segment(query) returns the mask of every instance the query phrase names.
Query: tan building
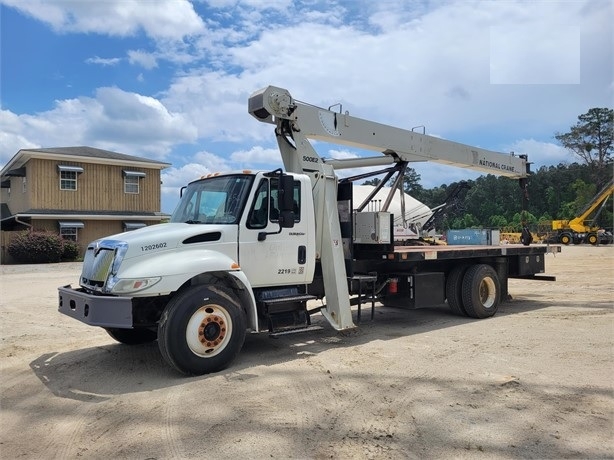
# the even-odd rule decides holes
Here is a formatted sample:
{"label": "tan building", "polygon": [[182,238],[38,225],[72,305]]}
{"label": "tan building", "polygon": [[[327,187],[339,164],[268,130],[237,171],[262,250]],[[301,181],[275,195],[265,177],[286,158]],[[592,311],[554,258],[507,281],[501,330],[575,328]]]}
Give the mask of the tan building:
{"label": "tan building", "polygon": [[87,244],[91,241],[101,237],[159,223],[170,216],[161,213],[161,170],[171,165],[166,163],[89,147],[64,147],[43,149],[22,149],[0,170],[1,210],[0,223],[2,250],[1,263],[12,262],[6,247],[17,231],[28,229],[53,231],[79,244],[83,253]]}

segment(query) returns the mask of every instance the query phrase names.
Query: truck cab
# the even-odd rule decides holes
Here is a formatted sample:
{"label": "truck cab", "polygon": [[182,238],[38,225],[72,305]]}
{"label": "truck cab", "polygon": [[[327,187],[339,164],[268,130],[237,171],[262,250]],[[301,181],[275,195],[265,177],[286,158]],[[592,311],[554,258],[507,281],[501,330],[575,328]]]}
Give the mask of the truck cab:
{"label": "truck cab", "polygon": [[[314,215],[309,180],[306,176],[297,174],[285,176],[291,178],[291,188],[288,192],[291,196],[291,209],[286,211],[291,222],[280,222],[282,211],[280,207],[280,176],[274,174],[243,172],[241,173],[212,175],[190,183],[183,192],[181,201],[171,218],[170,224],[186,224],[200,229],[203,233],[189,238],[183,245],[192,245],[189,249],[192,253],[198,246],[207,247],[208,240],[218,236],[218,232],[224,232],[226,241],[234,241],[232,247],[227,248],[227,256],[234,260],[249,280],[252,289],[291,284],[304,284],[310,282],[313,276],[315,264]],[[219,228],[217,232],[211,232],[209,228]]]}

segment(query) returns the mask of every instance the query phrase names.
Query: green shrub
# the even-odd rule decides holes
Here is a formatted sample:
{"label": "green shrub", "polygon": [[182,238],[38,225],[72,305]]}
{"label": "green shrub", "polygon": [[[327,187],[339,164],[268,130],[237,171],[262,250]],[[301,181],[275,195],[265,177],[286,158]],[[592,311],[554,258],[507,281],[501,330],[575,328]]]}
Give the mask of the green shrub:
{"label": "green shrub", "polygon": [[80,255],[80,249],[79,245],[75,242],[70,240],[63,240],[63,250],[61,258],[62,261],[74,261],[78,259]]}
{"label": "green shrub", "polygon": [[62,257],[64,249],[64,241],[59,235],[44,231],[24,231],[17,235],[8,245],[8,253],[19,263],[44,263],[59,262]]}

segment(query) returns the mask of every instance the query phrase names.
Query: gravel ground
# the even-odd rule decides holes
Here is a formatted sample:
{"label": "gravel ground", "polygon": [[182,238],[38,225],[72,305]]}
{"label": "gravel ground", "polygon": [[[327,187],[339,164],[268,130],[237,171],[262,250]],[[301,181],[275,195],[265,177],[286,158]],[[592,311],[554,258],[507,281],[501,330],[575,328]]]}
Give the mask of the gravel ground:
{"label": "gravel ground", "polygon": [[497,316],[483,321],[453,316],[445,306],[411,311],[377,307],[374,321],[364,321],[355,333],[341,335],[333,331],[318,314],[313,322],[323,326],[322,330],[270,339],[267,335],[250,335],[234,366],[218,374],[187,378],[178,375],[162,362],[156,343],[130,347],[117,344],[101,329],[91,328],[57,313],[57,286],[78,282],[80,263],[0,267],[0,365],[0,458],[5,459],[122,458],[137,459],[230,458],[384,459],[433,458],[501,459],[516,458],[614,458],[614,247],[575,246],[547,256],[547,274],[558,276],[556,283],[510,280],[511,301],[502,305]]}

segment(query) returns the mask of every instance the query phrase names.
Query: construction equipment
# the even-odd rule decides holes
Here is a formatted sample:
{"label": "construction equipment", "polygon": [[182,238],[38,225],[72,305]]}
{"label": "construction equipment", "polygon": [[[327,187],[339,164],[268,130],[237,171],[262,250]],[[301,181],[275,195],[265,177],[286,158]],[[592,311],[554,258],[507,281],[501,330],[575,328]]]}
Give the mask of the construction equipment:
{"label": "construction equipment", "polygon": [[567,245],[571,243],[575,244],[588,243],[593,245],[602,244],[611,244],[613,241],[612,233],[605,230],[596,224],[601,213],[610,197],[614,192],[614,181],[611,181],[597,193],[582,210],[577,217],[570,220],[552,220],[552,228],[554,235],[550,237],[561,243]]}
{"label": "construction equipment", "polygon": [[[333,328],[340,331],[355,328],[352,304],[360,309],[363,300],[378,300],[386,306],[409,308],[447,304],[457,314],[480,318],[494,316],[500,302],[508,298],[508,278],[554,280],[544,275],[546,246],[431,246],[409,247],[394,245],[392,202],[409,161],[432,161],[522,179],[528,174],[527,156],[506,155],[380,124],[299,102],[285,89],[269,87],[251,94],[248,113],[273,126],[285,170],[212,173],[186,185],[170,222],[104,238],[88,244],[78,288],[59,287],[59,311],[89,325],[103,327],[116,341],[131,344],[157,340],[161,353],[168,365],[185,374],[213,373],[229,365],[243,346],[246,332],[286,333],[311,329],[311,316],[319,311]],[[360,204],[353,205],[353,178],[338,180],[335,169],[384,166],[382,185],[395,176],[392,188],[377,210],[369,210],[369,204],[382,187],[375,187]],[[308,139],[316,139],[378,151],[378,157],[330,160],[318,155]],[[312,299],[327,303],[313,309]]]}

